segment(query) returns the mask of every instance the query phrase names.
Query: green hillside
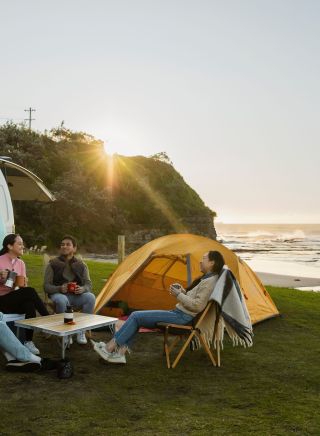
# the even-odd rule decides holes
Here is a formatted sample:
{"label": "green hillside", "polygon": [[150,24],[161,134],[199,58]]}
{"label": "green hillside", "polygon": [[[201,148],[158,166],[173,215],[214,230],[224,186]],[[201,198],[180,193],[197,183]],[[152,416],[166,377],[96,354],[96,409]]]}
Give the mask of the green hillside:
{"label": "green hillside", "polygon": [[10,123],[0,127],[0,155],[10,156],[13,161],[29,169],[40,177],[57,198],[56,203],[44,204],[15,202],[16,228],[23,236],[28,245],[36,244],[53,246],[63,233],[75,234],[84,250],[110,252],[116,249],[117,234],[126,234],[130,249],[162,234],[189,232],[215,237],[213,222],[214,212],[207,207],[196,192],[185,182],[183,178],[174,168],[164,152],[151,157],[136,156],[126,157],[118,155],[110,156],[104,152],[103,142],[83,132],[74,132],[62,127],[43,134]]}

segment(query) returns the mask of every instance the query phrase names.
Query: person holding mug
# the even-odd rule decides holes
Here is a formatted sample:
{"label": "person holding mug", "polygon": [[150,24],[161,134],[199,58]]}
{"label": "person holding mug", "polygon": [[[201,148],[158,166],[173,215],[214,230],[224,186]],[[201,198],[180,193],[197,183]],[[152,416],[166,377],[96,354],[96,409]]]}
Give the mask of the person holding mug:
{"label": "person holding mug", "polygon": [[203,255],[200,267],[203,275],[193,282],[189,288],[185,289],[178,283],[171,285],[169,289],[170,294],[176,298],[177,302],[175,309],[171,310],[148,310],[132,312],[128,318],[108,343],[91,341],[94,350],[102,358],[110,363],[126,363],[125,353],[131,348],[132,341],[141,326],[150,329],[156,328],[158,322],[175,323],[173,324],[184,325],[190,323],[198,314],[204,310],[225,263],[222,255],[217,251],[209,251]]}
{"label": "person holding mug", "polygon": [[[60,255],[50,260],[44,275],[44,289],[56,306],[56,313],[64,313],[69,305],[80,308],[82,312],[92,314],[94,310],[95,302],[95,296],[92,292],[92,283],[87,265],[81,259],[76,256],[78,245],[76,239],[70,235],[65,235],[60,242]],[[83,345],[88,343],[84,332],[77,333],[77,343]]]}
{"label": "person holding mug", "polygon": [[[27,287],[26,269],[25,264],[20,257],[23,253],[24,247],[22,237],[18,234],[8,234],[3,241],[3,246],[0,252],[0,311],[4,313],[12,313],[25,314],[26,319],[36,317],[38,313],[44,317],[50,314],[34,288]],[[36,355],[41,354],[33,342],[33,330],[25,329],[25,336],[26,340],[24,344],[30,352]]]}

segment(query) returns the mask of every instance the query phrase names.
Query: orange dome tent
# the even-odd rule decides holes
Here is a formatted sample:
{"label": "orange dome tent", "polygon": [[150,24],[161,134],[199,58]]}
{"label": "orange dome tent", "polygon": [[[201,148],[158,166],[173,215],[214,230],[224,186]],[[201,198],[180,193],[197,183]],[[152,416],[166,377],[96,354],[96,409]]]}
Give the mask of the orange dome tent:
{"label": "orange dome tent", "polygon": [[107,315],[116,315],[121,314],[121,308],[127,308],[131,310],[164,309],[169,310],[175,307],[176,299],[169,295],[168,289],[172,283],[179,282],[185,287],[201,274],[199,264],[203,254],[211,250],[219,251],[223,256],[227,265],[239,281],[253,324],[280,314],[270,296],[259,279],[246,263],[230,250],[221,244],[208,238],[191,234],[175,234],[157,238],[146,244],[128,256],[117,268],[107,282],[97,298],[95,311]]}

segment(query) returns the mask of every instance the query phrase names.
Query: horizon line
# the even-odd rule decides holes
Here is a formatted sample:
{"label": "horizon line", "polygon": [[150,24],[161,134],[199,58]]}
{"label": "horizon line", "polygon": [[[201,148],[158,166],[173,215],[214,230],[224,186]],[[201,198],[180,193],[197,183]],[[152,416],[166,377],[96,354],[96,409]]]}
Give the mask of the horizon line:
{"label": "horizon line", "polygon": [[214,220],[214,224],[223,224],[228,225],[232,224],[239,225],[320,225],[320,221],[319,223],[315,223],[291,222],[228,222],[218,221]]}

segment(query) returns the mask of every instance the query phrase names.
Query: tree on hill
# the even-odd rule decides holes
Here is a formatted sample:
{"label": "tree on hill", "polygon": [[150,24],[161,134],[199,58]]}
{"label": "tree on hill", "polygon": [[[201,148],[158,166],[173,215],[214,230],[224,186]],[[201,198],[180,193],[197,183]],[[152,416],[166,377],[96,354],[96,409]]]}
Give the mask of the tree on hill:
{"label": "tree on hill", "polygon": [[118,234],[133,234],[137,229],[149,232],[155,229],[162,234],[189,231],[214,237],[214,228],[211,222],[216,213],[205,206],[198,194],[186,184],[182,177],[174,168],[167,154],[163,152],[149,158],[141,156],[130,157],[105,155],[103,142],[84,132],[75,132],[61,126],[48,132],[42,133],[36,132],[19,125],[8,123],[0,128],[0,154],[10,156],[13,161],[29,169],[40,177],[57,198],[56,202],[48,204],[15,202],[16,228],[23,235],[27,244],[44,243],[52,246],[58,241],[63,233],[71,233],[78,237],[80,244],[89,251],[111,251],[115,249]]}

